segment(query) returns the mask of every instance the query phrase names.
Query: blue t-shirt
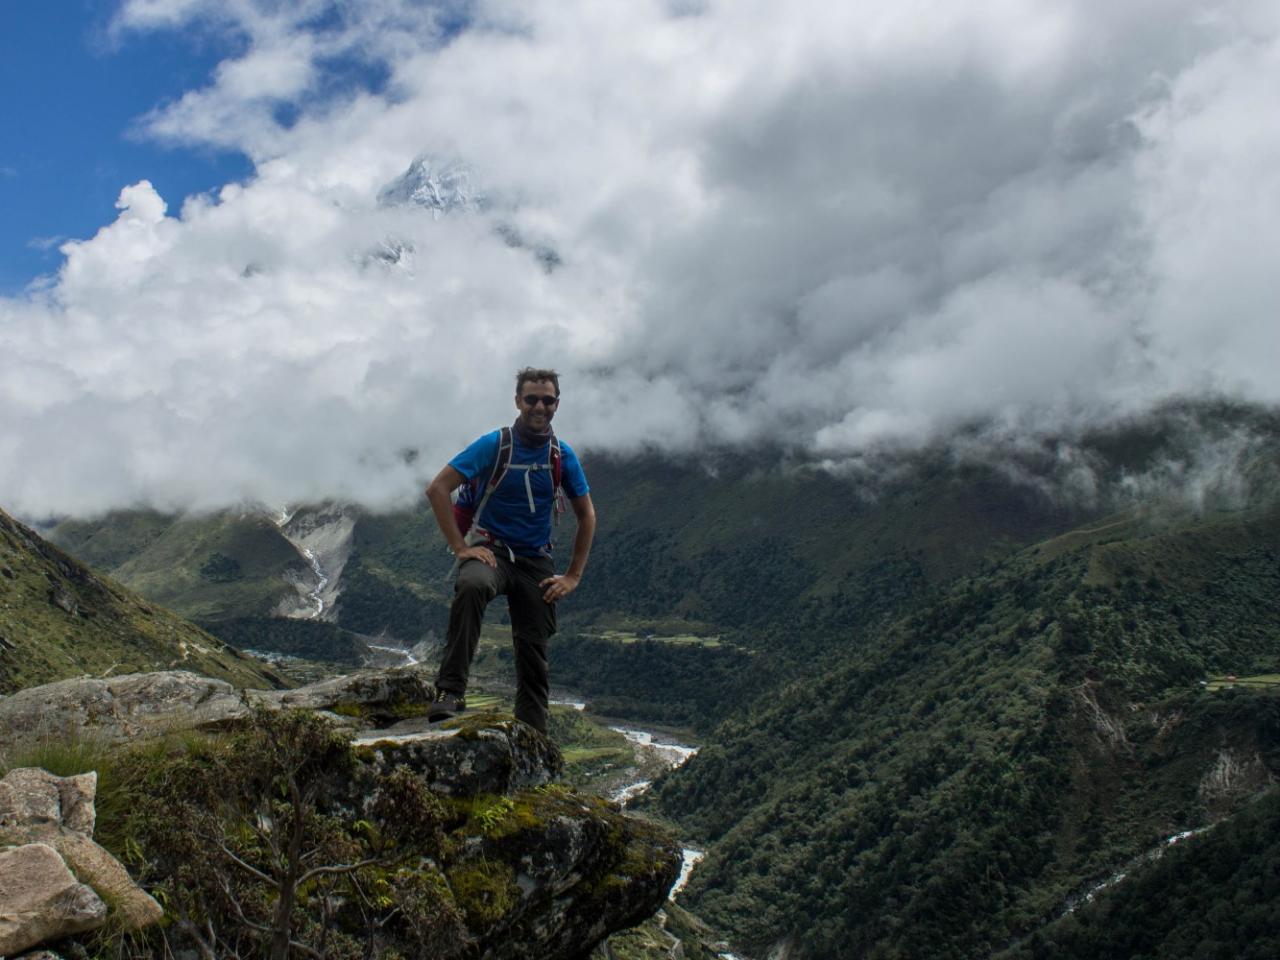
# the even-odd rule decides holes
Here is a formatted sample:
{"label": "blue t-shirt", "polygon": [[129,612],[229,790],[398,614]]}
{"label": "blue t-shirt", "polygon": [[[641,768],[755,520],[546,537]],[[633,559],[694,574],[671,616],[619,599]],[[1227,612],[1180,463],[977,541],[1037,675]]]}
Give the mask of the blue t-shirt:
{"label": "blue t-shirt", "polygon": [[[533,447],[522,445],[513,433],[511,465],[535,465],[535,470],[509,469],[485,506],[483,518],[474,518],[484,529],[519,555],[536,556],[544,553],[551,541],[553,522],[554,496],[553,472],[549,467],[549,441]],[[477,477],[486,482],[497,458],[501,431],[497,430],[479,437],[448,463],[469,481]],[[580,462],[571,447],[561,439],[561,485],[567,497],[574,499],[587,495],[589,487]],[[533,511],[529,510],[532,493]]]}

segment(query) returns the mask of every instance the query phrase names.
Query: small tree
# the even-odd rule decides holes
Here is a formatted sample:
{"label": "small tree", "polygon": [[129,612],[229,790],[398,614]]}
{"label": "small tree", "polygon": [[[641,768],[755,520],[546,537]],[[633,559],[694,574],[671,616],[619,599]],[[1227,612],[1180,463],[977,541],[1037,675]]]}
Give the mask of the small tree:
{"label": "small tree", "polygon": [[[354,775],[355,762],[346,739],[326,720],[304,711],[277,713],[256,712],[246,729],[226,741],[192,751],[160,771],[141,812],[140,840],[159,882],[159,891],[176,923],[207,959],[252,955],[284,960],[293,952],[312,957],[359,956],[357,943],[334,929],[335,907],[350,899],[362,899],[374,883],[360,874],[390,862],[401,838],[419,847],[436,839],[443,808],[428,791],[411,789],[409,771],[398,771],[374,786],[373,821],[335,814]],[[380,797],[379,789],[394,795],[394,803]]]}

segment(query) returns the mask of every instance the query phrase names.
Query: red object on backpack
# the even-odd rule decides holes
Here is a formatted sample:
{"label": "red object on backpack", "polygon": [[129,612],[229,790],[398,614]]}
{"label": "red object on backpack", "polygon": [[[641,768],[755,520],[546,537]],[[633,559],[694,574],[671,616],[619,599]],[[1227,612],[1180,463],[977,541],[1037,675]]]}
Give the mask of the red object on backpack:
{"label": "red object on backpack", "polygon": [[474,518],[474,510],[471,508],[466,508],[459,506],[455,501],[453,508],[454,518],[460,532],[465,536],[470,528]]}

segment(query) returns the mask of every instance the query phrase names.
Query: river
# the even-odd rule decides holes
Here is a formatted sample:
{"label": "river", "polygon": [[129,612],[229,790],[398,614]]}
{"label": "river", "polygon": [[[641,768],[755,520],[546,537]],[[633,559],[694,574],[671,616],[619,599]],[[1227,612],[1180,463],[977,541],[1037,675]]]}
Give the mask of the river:
{"label": "river", "polygon": [[415,656],[412,651],[399,646],[393,646],[376,644],[366,640],[366,645],[372,650],[381,651],[388,654],[402,658],[404,662],[398,666],[412,666],[416,665],[420,662]]}
{"label": "river", "polygon": [[1167,848],[1208,831],[1211,826],[1185,830],[1169,837],[1146,852],[1130,861],[1123,867],[1096,884],[1082,894],[1068,899],[1061,912],[1061,917],[1072,913],[1082,905],[1093,902],[1102,891],[1125,880],[1135,868],[1154,862],[1162,856]]}
{"label": "river", "polygon": [[[633,746],[638,758],[646,756],[660,765],[663,771],[677,768],[697,754],[698,748],[678,743],[670,739],[639,728],[627,726],[610,726],[611,730],[622,734]],[[682,849],[683,860],[680,873],[669,893],[669,899],[674,900],[687,884],[697,863],[705,857],[705,851],[687,847]],[[611,799],[625,807],[629,802],[642,794],[652,786],[653,780],[642,778],[616,788],[611,795]]]}
{"label": "river", "polygon": [[315,553],[310,548],[300,548],[302,554],[310,563],[317,579],[317,583],[313,590],[307,595],[307,600],[317,606],[311,619],[319,619],[323,617],[325,609],[325,602],[323,598],[323,592],[329,582],[329,577],[325,574]]}
{"label": "river", "polygon": [[[610,729],[622,734],[631,744],[637,756],[638,770],[658,768],[664,772],[681,766],[697,754],[698,748],[677,742],[668,736],[628,725],[611,725]],[[689,881],[696,866],[706,856],[704,851],[685,846],[682,850],[682,863],[679,875],[668,893],[668,899],[674,902]],[[653,779],[643,777],[617,787],[611,794],[611,798],[625,807],[629,802],[642,794],[652,786]],[[728,951],[716,953],[718,960],[747,960]],[[561,701],[556,702],[570,705],[579,710],[585,709],[586,704],[579,701]]]}

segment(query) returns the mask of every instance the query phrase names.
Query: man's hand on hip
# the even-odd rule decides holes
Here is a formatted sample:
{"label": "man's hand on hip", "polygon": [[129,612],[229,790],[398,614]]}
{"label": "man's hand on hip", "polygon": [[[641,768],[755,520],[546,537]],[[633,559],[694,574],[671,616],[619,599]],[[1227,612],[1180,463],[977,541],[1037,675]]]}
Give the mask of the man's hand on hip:
{"label": "man's hand on hip", "polygon": [[568,573],[543,579],[538,586],[545,588],[543,598],[546,603],[551,604],[563,599],[575,590],[579,583],[579,577]]}
{"label": "man's hand on hip", "polygon": [[484,546],[475,545],[465,547],[454,554],[459,564],[467,560],[476,559],[492,567],[497,567],[496,558],[491,550]]}

